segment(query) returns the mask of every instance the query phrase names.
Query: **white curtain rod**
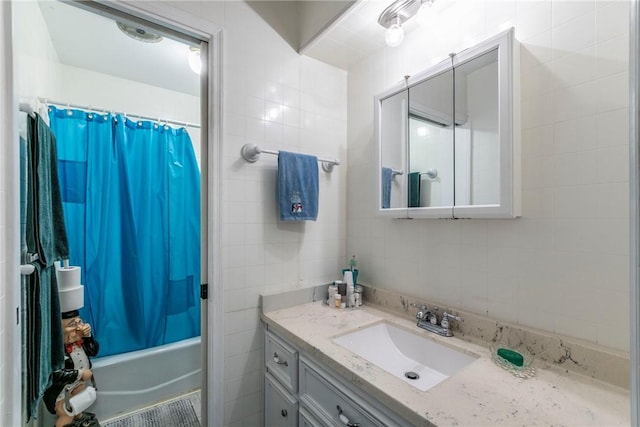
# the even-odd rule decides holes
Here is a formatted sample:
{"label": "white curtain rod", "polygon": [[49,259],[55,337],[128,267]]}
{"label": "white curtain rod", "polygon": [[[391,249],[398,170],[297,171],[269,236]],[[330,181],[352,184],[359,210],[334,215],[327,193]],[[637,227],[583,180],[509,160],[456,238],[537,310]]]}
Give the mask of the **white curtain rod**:
{"label": "white curtain rod", "polygon": [[115,111],[102,108],[98,108],[91,106],[87,106],[57,101],[46,98],[38,97],[37,101],[46,105],[55,105],[60,107],[73,108],[113,114],[119,114],[128,117],[130,117],[162,123],[172,124],[180,126],[195,128],[201,128],[200,124],[193,123],[182,121],[163,119],[158,118],[160,117],[154,117]]}
{"label": "white curtain rod", "polygon": [[20,104],[19,102],[19,110],[26,113],[31,116],[35,118],[35,114],[33,108],[30,104],[21,102]]}

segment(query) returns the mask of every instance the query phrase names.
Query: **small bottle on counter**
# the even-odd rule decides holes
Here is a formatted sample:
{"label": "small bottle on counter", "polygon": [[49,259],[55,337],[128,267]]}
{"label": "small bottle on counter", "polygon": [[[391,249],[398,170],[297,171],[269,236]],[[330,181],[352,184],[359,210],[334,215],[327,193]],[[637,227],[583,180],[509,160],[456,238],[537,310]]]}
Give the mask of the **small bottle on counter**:
{"label": "small bottle on counter", "polygon": [[359,307],[363,305],[363,300],[362,295],[363,297],[363,289],[362,285],[355,285],[355,291],[354,289],[355,295],[355,307]]}
{"label": "small bottle on counter", "polygon": [[337,292],[338,292],[338,288],[337,285],[333,284],[329,285],[327,290],[328,294],[327,302],[330,307],[332,307],[335,305],[334,301],[334,297]]}
{"label": "small bottle on counter", "polygon": [[334,296],[334,304],[336,308],[341,308],[342,300],[341,302],[341,297],[340,293],[335,293]]}

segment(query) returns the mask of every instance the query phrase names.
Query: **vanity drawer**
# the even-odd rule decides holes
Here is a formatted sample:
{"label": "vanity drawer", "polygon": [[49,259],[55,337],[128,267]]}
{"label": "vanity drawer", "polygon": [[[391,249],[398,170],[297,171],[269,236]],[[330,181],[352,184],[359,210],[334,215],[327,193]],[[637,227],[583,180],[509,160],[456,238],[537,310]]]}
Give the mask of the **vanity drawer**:
{"label": "vanity drawer", "polygon": [[287,391],[267,372],[265,375],[265,392],[264,396],[265,400],[265,427],[294,427],[298,426],[298,403],[294,397]]}
{"label": "vanity drawer", "polygon": [[265,331],[265,362],[267,371],[280,381],[281,384],[287,388],[289,392],[296,394],[298,390],[298,351],[268,331]]}
{"label": "vanity drawer", "polygon": [[318,419],[323,418],[331,419],[337,425],[341,425],[349,423],[356,423],[360,426],[365,427],[371,426],[384,427],[389,425],[379,421],[358,404],[348,397],[336,387],[335,383],[330,376],[323,372],[319,373],[315,368],[310,367],[307,361],[303,360],[300,365],[300,386],[299,399]]}
{"label": "vanity drawer", "polygon": [[312,411],[301,405],[299,408],[299,427],[325,427],[333,424],[332,420],[327,420],[323,418],[316,413],[313,413]]}

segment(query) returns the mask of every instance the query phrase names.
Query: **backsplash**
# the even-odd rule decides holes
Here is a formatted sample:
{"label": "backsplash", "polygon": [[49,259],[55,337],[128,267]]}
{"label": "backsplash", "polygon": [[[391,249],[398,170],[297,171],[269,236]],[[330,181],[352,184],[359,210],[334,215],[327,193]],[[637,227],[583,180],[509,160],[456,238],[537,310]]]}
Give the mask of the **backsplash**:
{"label": "backsplash", "polygon": [[585,375],[620,387],[629,388],[629,357],[628,353],[595,345],[572,338],[565,337],[467,312],[457,310],[433,301],[428,301],[386,290],[364,285],[364,304],[380,309],[404,314],[411,319],[415,319],[416,309],[410,303],[425,304],[430,307],[437,306],[462,318],[460,322],[452,322],[452,330],[456,337],[483,345],[498,343],[513,348],[524,348],[541,363]]}

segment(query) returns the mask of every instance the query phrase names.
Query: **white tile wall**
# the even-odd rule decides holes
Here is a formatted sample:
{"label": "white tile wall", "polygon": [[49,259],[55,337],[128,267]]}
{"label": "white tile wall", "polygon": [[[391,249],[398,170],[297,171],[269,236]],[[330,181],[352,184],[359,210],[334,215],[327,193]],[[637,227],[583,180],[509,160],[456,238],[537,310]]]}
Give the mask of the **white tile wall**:
{"label": "white tile wall", "polygon": [[[359,255],[362,281],[494,317],[628,351],[628,168],[628,3],[623,1],[571,1],[543,0],[529,1],[459,0],[451,3],[432,19],[432,27],[409,33],[400,47],[382,49],[349,69],[349,168],[348,251]],[[371,151],[373,147],[372,96],[447,53],[465,47],[468,40],[490,36],[508,25],[514,25],[521,44],[522,104],[523,216],[514,220],[460,221],[434,220],[399,221],[376,218],[373,212],[374,201]],[[594,307],[605,305],[614,316],[592,316]],[[379,228],[386,232],[372,235],[371,229]]]}
{"label": "white tile wall", "polygon": [[[260,425],[262,407],[262,336],[258,309],[259,293],[313,286],[336,279],[346,260],[346,150],[347,77],[346,72],[297,54],[244,2],[174,2],[175,6],[204,17],[223,26],[223,93],[223,190],[222,245],[225,310],[225,424],[229,426]],[[239,152],[244,143],[254,143],[263,148],[304,152],[324,157],[339,158],[343,163],[329,175],[320,170],[320,203],[318,221],[301,224],[288,224],[278,222],[276,199],[277,157],[263,154],[257,163],[250,164],[241,159]]]}

